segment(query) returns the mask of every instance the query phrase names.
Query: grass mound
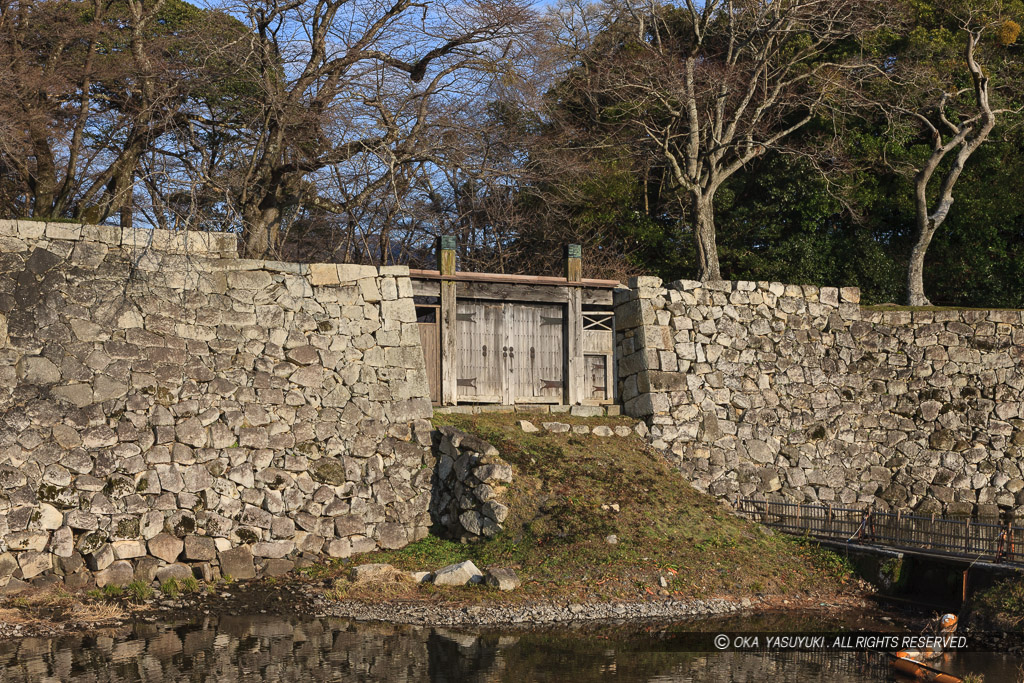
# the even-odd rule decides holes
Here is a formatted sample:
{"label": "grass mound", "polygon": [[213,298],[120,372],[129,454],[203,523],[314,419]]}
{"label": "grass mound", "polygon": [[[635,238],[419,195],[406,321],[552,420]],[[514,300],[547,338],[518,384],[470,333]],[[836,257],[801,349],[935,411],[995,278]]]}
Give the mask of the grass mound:
{"label": "grass mound", "polygon": [[[722,503],[695,490],[638,436],[606,438],[577,434],[524,433],[515,422],[520,418],[509,414],[439,415],[434,424],[449,424],[491,442],[516,472],[507,497],[512,511],[500,536],[478,544],[461,544],[432,536],[397,551],[376,552],[349,559],[351,563],[386,562],[405,570],[431,571],[468,558],[481,568],[508,567],[515,569],[525,583],[515,595],[519,598],[563,598],[581,601],[634,599],[649,597],[702,598],[835,593],[853,578],[848,565],[830,551],[768,532],[731,514]],[[558,416],[559,421],[596,424],[634,424],[626,418],[571,418]],[[426,593],[440,589],[424,586]]]}

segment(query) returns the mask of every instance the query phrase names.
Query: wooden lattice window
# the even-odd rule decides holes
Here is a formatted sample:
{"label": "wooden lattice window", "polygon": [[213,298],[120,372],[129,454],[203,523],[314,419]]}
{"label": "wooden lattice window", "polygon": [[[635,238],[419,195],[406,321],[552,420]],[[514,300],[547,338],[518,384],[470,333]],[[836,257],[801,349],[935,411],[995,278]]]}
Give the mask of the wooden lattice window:
{"label": "wooden lattice window", "polygon": [[595,330],[612,331],[614,328],[614,314],[610,312],[583,312],[583,330]]}

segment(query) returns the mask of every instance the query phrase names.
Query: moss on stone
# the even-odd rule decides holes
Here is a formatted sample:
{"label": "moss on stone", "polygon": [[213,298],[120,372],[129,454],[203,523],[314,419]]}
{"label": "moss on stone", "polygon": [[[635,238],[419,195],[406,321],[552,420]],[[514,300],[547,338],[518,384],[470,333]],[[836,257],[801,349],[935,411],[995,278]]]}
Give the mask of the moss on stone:
{"label": "moss on stone", "polygon": [[78,549],[84,556],[95,552],[107,541],[106,533],[99,531],[95,531],[82,537],[79,543]]}
{"label": "moss on stone", "polygon": [[124,538],[134,538],[139,536],[140,532],[140,523],[138,517],[122,518],[117,525],[117,536]]}
{"label": "moss on stone", "polygon": [[329,485],[340,486],[346,483],[345,467],[338,460],[329,459],[320,461],[314,466],[311,476],[317,482]]}
{"label": "moss on stone", "polygon": [[243,544],[253,544],[259,541],[258,537],[252,530],[241,528],[236,531],[236,535]]}

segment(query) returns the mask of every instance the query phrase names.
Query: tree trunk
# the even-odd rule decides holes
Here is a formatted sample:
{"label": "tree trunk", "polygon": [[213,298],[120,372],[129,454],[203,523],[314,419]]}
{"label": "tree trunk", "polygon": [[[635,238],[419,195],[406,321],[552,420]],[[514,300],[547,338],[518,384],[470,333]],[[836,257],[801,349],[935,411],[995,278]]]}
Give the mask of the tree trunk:
{"label": "tree trunk", "polygon": [[276,246],[276,238],[280,227],[281,213],[276,206],[258,208],[246,213],[244,223],[243,248],[245,257],[252,259],[262,259],[267,257]]}
{"label": "tree trunk", "polygon": [[931,302],[924,293],[923,280],[924,259],[927,247],[927,241],[923,242],[919,238],[912,247],[908,269],[908,278],[906,296],[906,303],[910,306],[930,306]]}
{"label": "tree trunk", "polygon": [[699,277],[700,281],[707,281],[722,280],[716,240],[715,221],[713,200],[715,194],[711,192],[706,194],[693,193],[694,232],[698,255]]}
{"label": "tree trunk", "polygon": [[910,306],[931,306],[932,304],[925,294],[923,282],[924,262],[927,250],[937,229],[944,221],[952,204],[952,199],[940,201],[934,214],[930,214],[927,202],[927,178],[919,176],[915,181],[915,203],[916,217],[914,238],[909,257],[906,293],[906,304]]}

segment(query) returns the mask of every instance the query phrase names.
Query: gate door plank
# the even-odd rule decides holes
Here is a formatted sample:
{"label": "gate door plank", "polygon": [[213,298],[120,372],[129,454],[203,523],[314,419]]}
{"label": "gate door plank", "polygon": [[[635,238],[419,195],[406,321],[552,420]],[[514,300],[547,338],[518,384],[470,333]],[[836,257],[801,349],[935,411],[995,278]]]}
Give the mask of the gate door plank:
{"label": "gate door plank", "polygon": [[456,329],[457,341],[457,388],[459,401],[501,403],[502,397],[502,305],[471,301],[459,300],[457,304]]}

